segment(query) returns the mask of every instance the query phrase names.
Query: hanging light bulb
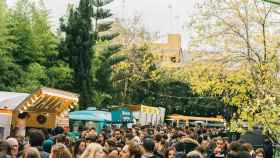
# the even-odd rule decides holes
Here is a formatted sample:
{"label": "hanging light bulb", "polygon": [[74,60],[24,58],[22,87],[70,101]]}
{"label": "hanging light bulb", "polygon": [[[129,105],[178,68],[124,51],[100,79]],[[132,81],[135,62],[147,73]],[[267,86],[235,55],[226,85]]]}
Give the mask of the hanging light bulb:
{"label": "hanging light bulb", "polygon": [[27,102],[27,106],[30,107],[33,105],[29,103],[28,104]]}

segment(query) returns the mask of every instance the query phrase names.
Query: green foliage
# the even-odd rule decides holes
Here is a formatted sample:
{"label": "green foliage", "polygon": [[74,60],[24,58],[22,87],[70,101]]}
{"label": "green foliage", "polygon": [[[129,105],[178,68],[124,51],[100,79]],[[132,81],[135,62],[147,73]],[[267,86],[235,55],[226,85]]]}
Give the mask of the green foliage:
{"label": "green foliage", "polygon": [[95,92],[93,102],[95,106],[102,107],[106,107],[112,103],[112,97],[117,91],[113,87],[112,79],[113,71],[114,66],[126,59],[126,57],[117,54],[121,49],[121,45],[113,43],[112,40],[120,34],[111,30],[113,22],[106,20],[112,15],[108,9],[104,8],[106,5],[112,2],[112,0],[108,1],[109,0],[93,0],[92,3],[94,7],[94,11],[93,15],[95,19],[95,29],[97,36],[98,41],[95,47],[96,54],[92,61],[93,65],[94,86]]}
{"label": "green foliage", "polygon": [[[1,11],[1,20],[3,20],[0,25],[1,28],[0,33],[0,53],[1,57],[0,72],[1,72],[0,79],[0,89],[5,90],[23,92],[30,92],[41,86],[59,87],[59,88],[63,89],[67,88],[72,76],[63,72],[72,72],[68,69],[66,64],[59,58],[58,46],[59,42],[58,38],[52,33],[48,18],[48,14],[42,3],[34,3],[28,0],[17,1],[16,7],[8,11],[3,8],[4,12]],[[52,78],[54,74],[59,74],[59,78]],[[3,7],[1,2],[1,8]]]}
{"label": "green foliage", "polygon": [[[194,53],[199,53],[204,52],[206,56],[199,62],[198,67],[207,63],[207,67],[199,67],[195,70],[189,70],[192,84],[194,88],[200,93],[208,93],[212,95],[221,97],[226,104],[237,108],[237,111],[232,120],[232,129],[239,130],[240,125],[247,121],[250,129],[255,124],[261,125],[266,130],[276,135],[280,132],[279,123],[276,121],[279,117],[279,102],[275,101],[279,94],[279,59],[278,46],[279,36],[278,31],[279,27],[273,21],[278,18],[277,12],[278,6],[254,0],[247,0],[225,1],[220,0],[216,1],[203,1],[199,3],[199,13],[192,19],[194,20],[191,24],[194,31],[194,36],[190,46],[190,51]],[[209,55],[215,53],[206,53],[214,50],[217,55],[210,62],[204,59],[209,59]],[[198,76],[196,72],[200,72]]]}
{"label": "green foliage", "polygon": [[62,21],[61,30],[66,34],[65,38],[63,42],[64,47],[64,54],[67,56],[66,59],[69,62],[70,66],[73,70],[73,77],[74,83],[73,89],[80,94],[80,102],[81,108],[85,108],[87,106],[92,104],[92,96],[94,95],[93,88],[92,61],[94,54],[93,46],[95,45],[96,35],[93,31],[92,26],[92,13],[93,7],[90,0],[81,0],[78,8],[71,7],[69,15],[67,21]]}
{"label": "green foliage", "polygon": [[0,16],[0,75],[0,89],[3,90],[11,90],[17,83],[17,81],[19,77],[20,72],[19,67],[15,64],[14,63],[10,50],[14,47],[13,43],[9,41],[12,37],[9,33],[8,31],[9,31],[7,27],[8,25],[8,12],[5,4],[5,0],[0,0],[0,11],[1,9]]}

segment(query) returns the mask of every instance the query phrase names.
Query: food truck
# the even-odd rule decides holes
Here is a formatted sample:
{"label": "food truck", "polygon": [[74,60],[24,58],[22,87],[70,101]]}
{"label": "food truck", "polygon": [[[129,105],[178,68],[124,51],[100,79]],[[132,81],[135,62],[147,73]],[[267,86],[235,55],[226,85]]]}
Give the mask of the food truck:
{"label": "food truck", "polygon": [[133,115],[132,113],[129,109],[125,108],[121,108],[116,110],[115,110],[111,112],[112,116],[112,124],[119,125],[117,126],[126,125],[124,126],[128,127],[133,124],[130,123],[133,123]]}
{"label": "food truck", "polygon": [[102,111],[98,110],[97,111],[95,107],[90,107],[85,110],[79,111],[70,112],[69,114],[69,118],[71,123],[73,126],[73,130],[76,131],[81,127],[90,128],[95,128],[98,133],[101,132],[102,129],[112,121],[111,114],[111,113],[107,111]]}
{"label": "food truck", "polygon": [[79,96],[77,94],[60,90],[49,88],[44,87],[36,90],[30,94],[24,93],[6,92],[0,91],[0,139],[3,139],[10,135],[25,136],[26,128],[54,128],[60,122],[59,119],[64,118],[63,116],[68,110],[73,109],[75,105],[77,105]]}

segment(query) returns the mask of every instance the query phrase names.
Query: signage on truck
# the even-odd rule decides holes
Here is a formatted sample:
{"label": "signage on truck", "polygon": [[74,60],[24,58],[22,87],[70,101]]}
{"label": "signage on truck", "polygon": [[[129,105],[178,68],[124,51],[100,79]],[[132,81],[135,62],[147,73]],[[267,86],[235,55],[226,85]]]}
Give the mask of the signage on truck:
{"label": "signage on truck", "polygon": [[142,105],[141,108],[141,112],[155,114],[159,114],[159,109],[155,107],[151,107]]}

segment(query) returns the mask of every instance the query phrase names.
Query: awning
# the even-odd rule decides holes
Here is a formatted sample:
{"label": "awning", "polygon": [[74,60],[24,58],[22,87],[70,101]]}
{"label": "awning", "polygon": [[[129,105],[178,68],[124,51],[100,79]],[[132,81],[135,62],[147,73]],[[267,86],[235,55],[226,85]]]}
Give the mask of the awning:
{"label": "awning", "polygon": [[81,110],[83,111],[78,111],[70,112],[69,115],[69,119],[72,120],[89,121],[106,122],[110,122],[112,121],[111,114],[110,112],[104,111],[88,110]]}
{"label": "awning", "polygon": [[0,91],[0,109],[10,110],[14,110],[17,106],[27,98],[30,94],[25,93],[21,93],[9,92]]}
{"label": "awning", "polygon": [[60,90],[49,88],[40,88],[30,95],[23,100],[15,109],[16,111],[20,113],[25,112],[43,112],[60,114],[64,111],[69,108],[74,108],[74,105],[76,105],[78,101],[78,94],[68,92]]}

